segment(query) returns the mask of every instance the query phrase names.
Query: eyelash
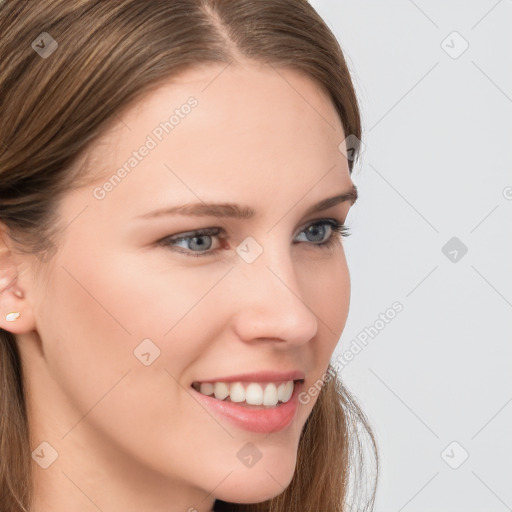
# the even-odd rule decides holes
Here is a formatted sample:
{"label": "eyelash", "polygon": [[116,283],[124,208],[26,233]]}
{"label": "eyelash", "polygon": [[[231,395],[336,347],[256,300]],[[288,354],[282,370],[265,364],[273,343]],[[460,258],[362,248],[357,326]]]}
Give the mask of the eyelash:
{"label": "eyelash", "polygon": [[[341,238],[339,237],[346,237],[351,234],[349,228],[335,219],[323,219],[315,221],[300,232],[302,233],[311,227],[316,226],[327,225],[331,227],[332,233],[326,241],[319,243],[310,242],[313,245],[318,246],[322,249],[332,249]],[[160,240],[158,243],[166,247],[172,247],[172,244],[178,242],[204,236],[218,236],[223,230],[220,228],[207,228],[193,231],[186,234],[187,236],[181,235],[169,237]],[[176,252],[185,254],[189,256],[196,257],[211,255],[224,248],[220,247],[219,248],[196,253],[188,250],[170,249]]]}

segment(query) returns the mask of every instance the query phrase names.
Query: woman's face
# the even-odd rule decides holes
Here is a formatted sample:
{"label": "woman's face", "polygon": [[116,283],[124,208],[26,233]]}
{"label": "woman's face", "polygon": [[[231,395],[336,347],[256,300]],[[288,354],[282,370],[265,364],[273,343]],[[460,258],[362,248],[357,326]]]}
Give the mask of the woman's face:
{"label": "woman's face", "polygon": [[[139,499],[150,510],[167,510],[170,502],[180,510],[209,510],[215,498],[236,502],[259,502],[281,493],[293,477],[300,434],[318,396],[299,402],[297,394],[319,384],[344,327],[349,307],[350,281],[343,246],[331,222],[344,223],[351,205],[352,184],[347,160],[337,147],[346,138],[333,105],[313,81],[300,73],[254,64],[198,67],[170,80],[126,111],[89,153],[89,171],[101,179],[65,194],[58,211],[66,228],[57,251],[47,261],[44,281],[25,273],[21,279],[33,312],[34,329],[17,335],[27,368],[26,380],[31,394],[33,449],[45,440],[58,452],[58,459],[47,469],[35,468],[40,495],[60,494],[62,503],[95,503],[104,510],[135,510]],[[346,193],[347,199],[317,211],[309,211],[326,199]],[[227,400],[258,401],[262,392],[270,407]],[[207,397],[192,383],[203,383],[203,392],[217,391],[219,398]],[[190,211],[164,213],[168,209],[187,204]],[[299,379],[288,402],[291,381]],[[221,402],[227,388],[233,393]],[[318,246],[331,238],[332,246]]]}

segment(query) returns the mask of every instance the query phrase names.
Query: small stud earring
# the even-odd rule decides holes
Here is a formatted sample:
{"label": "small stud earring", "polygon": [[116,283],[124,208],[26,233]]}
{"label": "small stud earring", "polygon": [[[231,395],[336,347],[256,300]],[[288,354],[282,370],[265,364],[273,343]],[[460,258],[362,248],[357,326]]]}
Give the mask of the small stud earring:
{"label": "small stud earring", "polygon": [[19,312],[10,312],[12,313],[8,313],[5,318],[6,318],[7,321],[14,321],[19,318],[20,314]]}

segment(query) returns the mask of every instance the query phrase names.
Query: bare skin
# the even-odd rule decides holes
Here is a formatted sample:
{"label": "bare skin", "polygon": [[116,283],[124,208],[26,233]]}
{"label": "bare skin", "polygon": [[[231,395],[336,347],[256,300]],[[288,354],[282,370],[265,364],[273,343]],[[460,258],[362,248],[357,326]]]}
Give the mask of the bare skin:
{"label": "bare skin", "polygon": [[[326,217],[344,223],[352,203],[348,200],[322,211],[306,215],[308,208],[324,199],[349,191],[353,184],[346,159],[337,147],[346,137],[333,105],[314,81],[299,72],[251,63],[198,67],[170,80],[130,107],[91,149],[91,171],[99,180],[66,193],[57,210],[66,228],[57,250],[38,273],[34,257],[15,253],[4,232],[0,254],[4,275],[19,276],[1,296],[0,327],[15,333],[23,359],[29,402],[31,451],[46,441],[59,453],[57,459],[45,470],[33,461],[36,495],[32,512],[98,512],[163,512],[210,511],[216,498],[234,502],[259,502],[280,494],[293,478],[300,433],[317,397],[300,407],[289,428],[269,434],[248,432],[208,412],[191,394],[191,383],[213,377],[267,370],[302,370],[306,375],[304,390],[323,376],[344,327],[349,310],[350,280],[342,242],[326,223],[317,238],[305,228]],[[236,203],[254,208],[256,216],[246,219],[168,215],[146,219],[136,218],[157,209],[192,202]],[[113,187],[104,184],[145,142],[148,135],[193,95],[198,102],[160,142],[147,155]],[[202,237],[204,250],[187,240],[166,246],[157,241],[178,234],[215,226],[224,230],[218,236]],[[147,367],[133,353],[145,338],[159,348],[161,354]],[[236,455],[250,441],[264,454],[254,467],[246,467]],[[264,251],[249,264],[235,250],[250,236]],[[12,323],[5,320],[6,313],[19,310],[21,317]],[[331,249],[316,245],[332,236],[337,238]]]}

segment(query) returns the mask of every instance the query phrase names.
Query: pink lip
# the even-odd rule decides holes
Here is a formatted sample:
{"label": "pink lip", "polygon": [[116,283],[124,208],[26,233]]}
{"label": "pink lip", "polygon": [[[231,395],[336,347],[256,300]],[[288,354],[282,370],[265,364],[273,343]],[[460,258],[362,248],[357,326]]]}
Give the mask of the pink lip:
{"label": "pink lip", "polygon": [[[271,433],[283,430],[289,426],[296,416],[298,408],[298,395],[303,386],[304,382],[295,382],[293,393],[289,401],[272,407],[254,406],[251,408],[232,402],[223,401],[216,399],[212,396],[205,395],[191,388],[192,392],[197,398],[216,415],[220,415],[236,426],[248,431],[260,433]],[[289,378],[291,374],[277,374],[275,372],[269,380],[274,381],[275,377],[280,377],[275,381],[284,380],[294,380]],[[259,376],[261,382],[261,376],[258,374],[251,374],[251,380],[256,382],[255,376]],[[285,379],[281,378],[285,375]]]}
{"label": "pink lip", "polygon": [[305,373],[298,370],[293,370],[291,371],[283,372],[265,371],[221,377],[216,377],[209,379],[204,379],[195,382],[203,383],[226,382],[276,382],[296,380],[305,380]]}

